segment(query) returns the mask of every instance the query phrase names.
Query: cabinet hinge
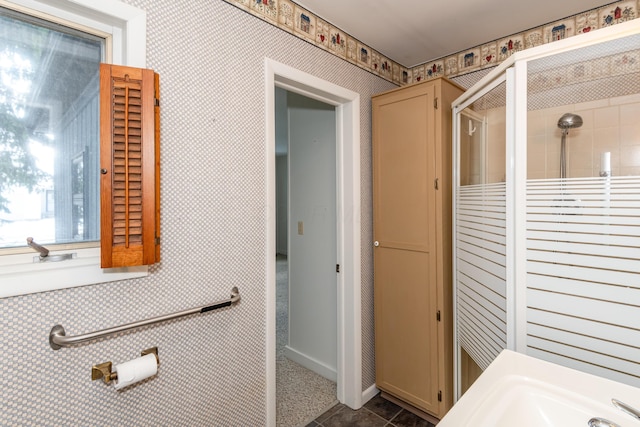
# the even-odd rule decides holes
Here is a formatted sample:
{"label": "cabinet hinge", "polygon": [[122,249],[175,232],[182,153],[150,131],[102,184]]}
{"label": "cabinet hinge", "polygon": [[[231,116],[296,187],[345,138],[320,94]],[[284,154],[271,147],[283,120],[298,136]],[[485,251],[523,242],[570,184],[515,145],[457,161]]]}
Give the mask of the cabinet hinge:
{"label": "cabinet hinge", "polygon": [[160,102],[159,98],[154,98],[154,103],[156,107],[159,107],[160,106]]}
{"label": "cabinet hinge", "polygon": [[340,271],[340,265],[338,264],[336,264],[336,273],[339,273]]}
{"label": "cabinet hinge", "polygon": [[441,321],[441,314],[440,310],[438,310],[436,315],[437,321]]}
{"label": "cabinet hinge", "polygon": [[434,98],[434,108],[437,109],[438,109],[438,98],[436,98],[438,97]]}
{"label": "cabinet hinge", "polygon": [[438,394],[438,401],[441,402],[442,402],[442,393],[439,389]]}

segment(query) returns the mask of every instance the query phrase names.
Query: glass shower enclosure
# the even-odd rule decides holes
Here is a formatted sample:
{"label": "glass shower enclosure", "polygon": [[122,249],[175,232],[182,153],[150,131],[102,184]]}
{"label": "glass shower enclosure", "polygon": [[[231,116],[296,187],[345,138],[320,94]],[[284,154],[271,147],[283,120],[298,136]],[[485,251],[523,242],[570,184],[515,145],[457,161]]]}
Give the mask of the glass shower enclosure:
{"label": "glass shower enclosure", "polygon": [[504,348],[640,387],[640,23],[637,19],[516,53],[485,76],[454,102],[454,297],[457,388],[456,397],[460,396],[460,355],[463,351],[483,370]]}

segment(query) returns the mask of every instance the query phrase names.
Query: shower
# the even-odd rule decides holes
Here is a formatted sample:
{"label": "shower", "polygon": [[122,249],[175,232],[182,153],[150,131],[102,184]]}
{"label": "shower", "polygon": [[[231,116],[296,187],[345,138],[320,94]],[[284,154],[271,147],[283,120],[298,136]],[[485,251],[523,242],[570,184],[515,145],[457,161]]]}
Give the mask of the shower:
{"label": "shower", "polygon": [[565,113],[558,121],[557,126],[562,130],[562,134],[560,154],[560,179],[566,178],[566,137],[569,131],[569,129],[578,128],[583,125],[583,120],[579,115],[571,113]]}

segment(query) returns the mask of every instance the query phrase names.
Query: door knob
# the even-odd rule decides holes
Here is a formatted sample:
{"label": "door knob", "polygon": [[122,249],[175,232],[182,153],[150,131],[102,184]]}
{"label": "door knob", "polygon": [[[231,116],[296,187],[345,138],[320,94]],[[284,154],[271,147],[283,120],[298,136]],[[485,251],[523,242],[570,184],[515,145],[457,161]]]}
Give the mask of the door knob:
{"label": "door knob", "polygon": [[374,247],[378,247],[379,245],[379,241],[374,241]]}

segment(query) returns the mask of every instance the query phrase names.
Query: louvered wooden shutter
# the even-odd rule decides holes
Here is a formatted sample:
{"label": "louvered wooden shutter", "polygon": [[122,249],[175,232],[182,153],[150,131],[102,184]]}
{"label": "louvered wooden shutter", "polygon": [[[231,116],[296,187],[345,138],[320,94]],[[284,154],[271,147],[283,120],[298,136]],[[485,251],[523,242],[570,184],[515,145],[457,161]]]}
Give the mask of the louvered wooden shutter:
{"label": "louvered wooden shutter", "polygon": [[153,264],[159,260],[159,127],[158,76],[151,70],[104,64],[100,66],[101,164],[101,267],[105,268]]}

